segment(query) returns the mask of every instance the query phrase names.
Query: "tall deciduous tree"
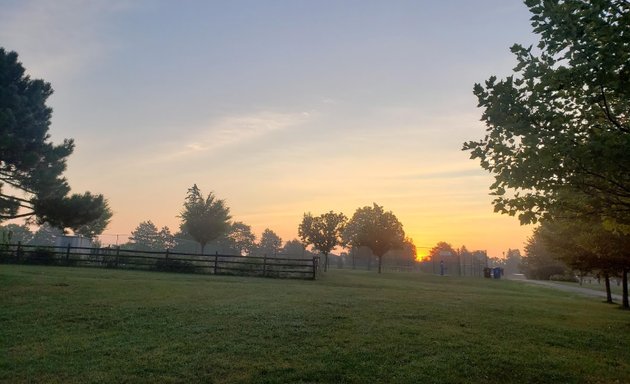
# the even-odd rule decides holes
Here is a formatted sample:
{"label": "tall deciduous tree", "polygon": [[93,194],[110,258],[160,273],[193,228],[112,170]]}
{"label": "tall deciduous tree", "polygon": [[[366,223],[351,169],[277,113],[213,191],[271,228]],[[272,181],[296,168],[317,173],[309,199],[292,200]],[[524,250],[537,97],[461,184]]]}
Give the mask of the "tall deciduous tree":
{"label": "tall deciduous tree", "polygon": [[141,222],[132,232],[129,240],[133,244],[134,248],[155,251],[161,251],[167,249],[172,249],[175,245],[175,240],[168,227],[164,227],[158,231],[157,226],[149,220],[150,221]]}
{"label": "tall deciduous tree", "polygon": [[464,143],[464,150],[470,151],[471,158],[480,160],[481,166],[493,174],[496,179],[492,187],[495,211],[519,216],[522,223],[531,223],[557,210],[578,216],[595,215],[609,227],[630,233],[630,51],[628,44],[630,33],[630,2],[614,0],[569,0],[563,1],[525,0],[532,14],[532,26],[541,39],[536,49],[515,45],[511,48],[518,62],[513,75],[499,81],[493,76],[483,84],[475,84],[474,92],[483,111],[482,120],[486,123],[487,133],[482,140]]}
{"label": "tall deciduous tree", "polygon": [[298,229],[299,237],[306,246],[311,245],[315,249],[323,254],[325,258],[324,266],[324,270],[327,271],[328,265],[328,255],[337,245],[343,245],[342,235],[347,219],[343,213],[336,213],[330,211],[315,217],[310,213],[305,213],[302,221]]}
{"label": "tall deciduous tree", "polygon": [[603,275],[606,283],[607,293],[607,301],[612,302],[609,278],[610,274],[622,274],[623,284],[622,307],[630,308],[628,296],[628,282],[627,275],[630,270],[630,235],[619,233],[614,233],[605,229],[601,222],[594,220],[560,220],[551,221],[547,220],[543,221],[539,231],[541,236],[549,250],[553,252],[556,257],[575,269],[583,273],[597,271]]}
{"label": "tall deciduous tree", "polygon": [[1,235],[0,240],[2,243],[15,244],[20,243],[25,244],[29,243],[32,239],[34,235],[30,229],[27,225],[20,225],[12,223],[4,226],[0,226],[0,231]]}
{"label": "tall deciduous tree", "polygon": [[260,241],[258,245],[258,249],[260,253],[265,254],[269,256],[275,256],[280,250],[282,246],[282,240],[272,229],[266,228],[262,233]]}
{"label": "tall deciduous tree", "polygon": [[106,203],[102,195],[77,194],[67,197],[70,188],[66,180],[62,175],[66,168],[66,159],[73,152],[74,144],[71,139],[66,139],[60,146],[50,143],[48,131],[53,110],[45,104],[53,91],[50,84],[38,79],[32,79],[27,75],[15,52],[7,52],[0,47],[0,221],[21,217],[36,217],[39,223],[47,222],[56,227],[63,229],[70,228],[74,229],[99,219],[107,210]]}
{"label": "tall deciduous tree", "polygon": [[428,254],[428,259],[433,261],[440,260],[441,257],[451,257],[457,254],[457,252],[452,245],[443,241],[439,241],[435,246],[431,248]]}
{"label": "tall deciduous tree", "polygon": [[543,280],[549,280],[550,276],[555,275],[563,275],[567,270],[566,264],[557,259],[546,244],[542,235],[540,227],[538,227],[527,241],[525,245],[525,255],[521,260],[520,268],[528,279]]}
{"label": "tall deciduous tree", "polygon": [[256,241],[256,236],[252,231],[252,227],[240,221],[236,221],[230,225],[229,231],[217,241],[219,248],[224,250],[222,252],[228,252],[235,253],[238,255],[249,255],[254,249]]}
{"label": "tall deciduous tree", "polygon": [[382,257],[391,249],[399,248],[403,246],[405,238],[405,234],[401,223],[391,211],[384,211],[383,207],[374,203],[373,206],[367,206],[357,209],[352,217],[348,222],[344,231],[344,241],[348,244],[355,246],[366,246],[378,257],[379,263],[378,273],[382,272]]}
{"label": "tall deciduous tree", "polygon": [[179,216],[182,220],[182,231],[188,234],[200,244],[201,252],[203,254],[206,244],[211,241],[215,240],[228,231],[230,227],[230,218],[229,209],[225,204],[224,200],[217,199],[211,191],[205,198],[195,183],[189,190],[184,203],[184,208]]}

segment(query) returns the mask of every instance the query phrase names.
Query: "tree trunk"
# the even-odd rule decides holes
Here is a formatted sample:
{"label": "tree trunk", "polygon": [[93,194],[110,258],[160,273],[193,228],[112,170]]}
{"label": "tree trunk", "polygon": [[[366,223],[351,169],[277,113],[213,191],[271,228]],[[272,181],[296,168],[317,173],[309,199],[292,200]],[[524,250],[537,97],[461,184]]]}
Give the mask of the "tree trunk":
{"label": "tree trunk", "polygon": [[204,253],[205,245],[207,244],[203,243],[200,243],[201,251],[201,255],[205,254]]}
{"label": "tree trunk", "polygon": [[327,272],[328,268],[328,253],[323,254],[325,255],[324,271]]}
{"label": "tree trunk", "polygon": [[380,274],[382,270],[382,256],[378,256],[378,273]]}
{"label": "tree trunk", "polygon": [[629,299],[628,294],[628,268],[624,268],[622,277],[623,279],[622,286],[623,284],[622,291],[622,307],[625,309],[630,309]]}
{"label": "tree trunk", "polygon": [[607,295],[606,302],[609,303],[613,303],[612,297],[610,284],[610,280],[608,272],[604,273],[604,274],[606,290],[606,297]]}

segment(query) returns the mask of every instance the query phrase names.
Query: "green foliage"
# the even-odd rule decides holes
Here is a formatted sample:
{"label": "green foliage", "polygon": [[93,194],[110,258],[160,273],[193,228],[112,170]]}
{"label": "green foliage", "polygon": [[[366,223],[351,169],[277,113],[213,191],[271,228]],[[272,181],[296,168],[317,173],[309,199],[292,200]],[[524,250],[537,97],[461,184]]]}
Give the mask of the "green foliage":
{"label": "green foliage", "polygon": [[107,225],[112,214],[103,195],[92,195],[89,191],[84,194],[73,194],[68,197],[49,199],[35,199],[33,204],[38,217],[38,223],[42,224],[46,222],[53,226],[63,230],[70,228],[76,233],[82,228],[86,233],[96,235],[98,231],[102,232]]}
{"label": "green foliage", "polygon": [[551,275],[549,278],[550,282],[551,281],[572,282],[575,283],[579,282],[579,280],[574,274],[568,273],[566,273],[564,274]]}
{"label": "green foliage", "polygon": [[383,207],[374,203],[372,207],[366,206],[362,208],[358,208],[345,227],[343,235],[344,242],[353,246],[365,246],[371,249],[374,254],[379,258],[379,273],[381,273],[382,262],[382,258],[389,250],[403,247],[405,239],[405,235],[402,224],[391,211],[384,211]]}
{"label": "green foliage", "polygon": [[336,213],[330,211],[315,217],[310,213],[305,213],[302,222],[299,226],[298,233],[302,241],[306,246],[311,245],[325,256],[324,267],[326,271],[328,267],[328,254],[337,246],[343,245],[343,241],[342,236],[347,218],[343,213]]}
{"label": "green foliage", "polygon": [[[48,131],[52,110],[46,105],[46,101],[53,91],[51,85],[41,80],[33,80],[27,75],[15,52],[7,52],[0,47],[0,181],[0,220],[33,215],[32,201],[11,194],[4,188],[5,184],[24,193],[42,198],[64,196],[71,190],[62,175],[66,167],[66,158],[73,152],[74,144],[72,140],[66,140],[60,145],[50,144]],[[19,213],[20,209],[30,210],[25,213]]]}
{"label": "green foliage", "polygon": [[204,197],[196,184],[189,189],[184,204],[184,208],[179,217],[182,219],[181,229],[200,244],[202,254],[207,243],[217,239],[228,231],[230,227],[229,219],[230,221],[229,209],[225,204],[224,200],[217,199],[211,191],[206,198]]}
{"label": "green foliage", "polygon": [[268,256],[273,256],[277,255],[280,250],[282,246],[282,240],[272,229],[266,228],[262,233],[260,241],[258,245],[258,253],[262,255],[265,254]]}
{"label": "green foliage", "polygon": [[579,0],[562,1],[528,0],[534,31],[540,35],[538,50],[517,45],[511,48],[518,62],[513,75],[501,81],[492,75],[483,85],[477,83],[473,89],[483,111],[482,120],[487,124],[487,135],[481,140],[464,143],[464,149],[496,178],[490,189],[496,197],[494,201],[495,211],[519,216],[522,223],[532,223],[557,211],[596,216],[613,227],[630,231],[630,120],[630,50],[627,42],[630,35],[630,4],[626,1],[604,0],[591,1]]}
{"label": "green foliage", "polygon": [[45,247],[39,247],[32,250],[25,252],[21,260],[23,264],[40,265],[60,265],[62,264],[56,255],[53,249]]}
{"label": "green foliage", "polygon": [[446,257],[449,258],[455,256],[458,252],[453,248],[451,244],[441,241],[436,244],[429,252],[427,258],[429,260],[438,260],[442,259]]}
{"label": "green foliage", "polygon": [[522,271],[528,279],[543,280],[549,280],[550,276],[555,275],[563,275],[569,273],[567,266],[556,257],[549,249],[545,242],[540,228],[537,228],[532,235],[527,241],[525,248],[526,255],[522,258],[520,267]]}
{"label": "green foliage", "polygon": [[40,246],[54,246],[58,237],[63,235],[63,233],[60,229],[53,227],[47,223],[43,223],[34,234],[30,244]]}
{"label": "green foliage", "polygon": [[3,243],[17,244],[18,243],[27,244],[31,242],[34,235],[30,229],[27,225],[20,225],[11,223],[0,227],[0,232],[3,234],[1,239]]}
{"label": "green foliage", "polygon": [[[601,221],[584,218],[580,220],[572,219],[573,220],[560,219],[543,221],[539,231],[541,236],[549,250],[558,258],[574,269],[579,271],[583,274],[594,271],[600,272],[604,275],[620,275],[627,274],[630,269],[630,258],[628,252],[630,248],[630,235],[620,232],[615,233],[607,230]],[[630,306],[627,289],[623,292],[623,306],[629,308]]]}
{"label": "green foliage", "polygon": [[307,250],[304,245],[301,241],[297,239],[293,239],[286,242],[282,248],[281,253],[286,256],[293,257],[299,257],[312,258],[315,254]]}
{"label": "green foliage", "polygon": [[168,227],[164,227],[160,230],[150,221],[141,222],[132,232],[129,241],[133,244],[133,248],[138,250],[161,251],[174,248],[175,240]]}
{"label": "green foliage", "polygon": [[191,262],[173,259],[161,259],[155,262],[155,270],[165,272],[186,273],[195,273],[195,266]]}
{"label": "green foliage", "polygon": [[216,241],[217,246],[220,250],[219,252],[224,254],[247,255],[252,254],[255,248],[255,244],[256,238],[252,231],[250,226],[242,222],[233,222],[230,226],[228,232],[222,236]]}
{"label": "green foliage", "polygon": [[[110,208],[107,200],[103,199],[101,207],[96,208],[101,211],[101,215],[97,218],[91,221],[88,221],[73,228],[74,234],[83,236],[93,240],[93,242],[97,241],[96,237],[102,234],[109,224],[113,215],[113,213]],[[75,212],[85,212],[77,209]],[[81,213],[82,215],[85,213]]]}
{"label": "green foliage", "polygon": [[76,230],[87,224],[91,225],[101,218],[101,225],[95,225],[90,229],[84,228],[90,234],[100,234],[107,224],[111,214],[102,195],[93,196],[89,193],[67,197],[70,187],[62,174],[65,170],[67,157],[73,152],[74,144],[72,140],[66,140],[60,145],[54,145],[49,140],[50,136],[48,132],[52,111],[45,103],[53,91],[51,85],[41,80],[33,80],[27,75],[15,52],[7,52],[0,47],[0,221],[21,217],[31,217],[36,216],[39,223],[48,222],[61,229],[70,228]]}

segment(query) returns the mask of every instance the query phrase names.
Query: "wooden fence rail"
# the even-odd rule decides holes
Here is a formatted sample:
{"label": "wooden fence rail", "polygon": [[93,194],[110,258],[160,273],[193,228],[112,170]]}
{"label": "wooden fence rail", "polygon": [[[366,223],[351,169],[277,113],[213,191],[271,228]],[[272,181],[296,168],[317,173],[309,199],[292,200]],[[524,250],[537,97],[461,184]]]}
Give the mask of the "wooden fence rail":
{"label": "wooden fence rail", "polygon": [[224,275],[255,276],[283,278],[317,279],[319,257],[305,258],[298,258],[269,256],[248,256],[215,254],[207,255],[174,252],[169,250],[159,252],[122,249],[118,247],[99,248],[40,246],[25,245],[19,244],[0,244],[0,263],[36,264],[145,270],[169,272],[196,273]]}

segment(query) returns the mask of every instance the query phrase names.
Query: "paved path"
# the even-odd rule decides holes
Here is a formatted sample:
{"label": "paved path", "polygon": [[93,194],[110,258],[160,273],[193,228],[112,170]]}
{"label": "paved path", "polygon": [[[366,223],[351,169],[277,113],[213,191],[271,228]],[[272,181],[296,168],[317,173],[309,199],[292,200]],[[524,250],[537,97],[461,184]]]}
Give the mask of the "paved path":
{"label": "paved path", "polygon": [[[567,292],[575,293],[587,296],[593,297],[597,297],[606,298],[606,292],[591,289],[577,286],[571,286],[557,283],[550,281],[533,280],[519,279],[513,279],[513,281],[518,281],[531,284],[548,287]],[[616,294],[612,294],[613,301],[621,301],[623,296]]]}

